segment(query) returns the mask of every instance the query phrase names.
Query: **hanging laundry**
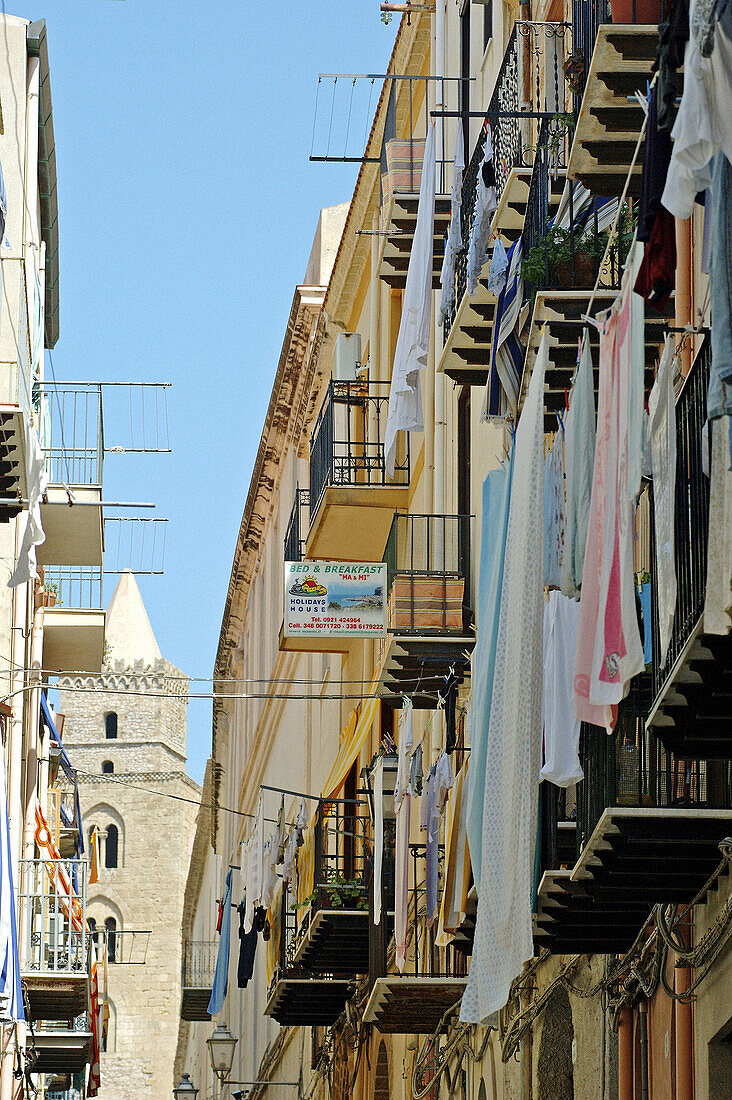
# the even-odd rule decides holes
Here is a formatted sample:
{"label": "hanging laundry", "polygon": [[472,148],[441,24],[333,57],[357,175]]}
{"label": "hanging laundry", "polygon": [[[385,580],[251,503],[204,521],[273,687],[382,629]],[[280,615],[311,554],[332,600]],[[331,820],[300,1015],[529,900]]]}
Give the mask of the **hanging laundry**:
{"label": "hanging laundry", "polygon": [[564,564],[565,536],[565,486],[564,463],[564,432],[560,424],[553,443],[546,456],[544,464],[544,585],[551,588],[561,588]]}
{"label": "hanging laundry", "polygon": [[401,973],[406,963],[408,912],[409,850],[411,796],[409,790],[409,757],[413,744],[413,708],[410,699],[404,698],[399,721],[397,778],[394,796],[396,816],[395,895],[395,912],[394,931],[397,967]]}
{"label": "hanging laundry", "polygon": [[544,607],[543,648],[544,652],[543,671],[543,704],[544,762],[539,777],[561,787],[568,787],[584,778],[579,758],[580,723],[575,714],[573,689],[579,603],[555,591],[551,591]]}
{"label": "hanging laundry", "polygon": [[439,695],[445,715],[445,750],[449,755],[454,751],[457,741],[456,709],[458,686],[458,678],[455,670],[451,668],[445,679],[445,685],[439,689]]}
{"label": "hanging laundry", "polygon": [[266,843],[263,856],[263,874],[260,900],[263,907],[267,908],[271,901],[274,890],[279,880],[276,869],[277,863],[278,840],[276,832]]}
{"label": "hanging laundry", "polygon": [[660,637],[660,665],[664,666],[673,625],[677,596],[677,582],[675,564],[674,534],[676,477],[676,429],[673,379],[674,373],[674,341],[667,335],[656,379],[649,397],[649,431],[653,484],[653,509],[659,631]]}
{"label": "hanging laundry", "polygon": [[276,830],[277,844],[275,861],[278,866],[283,864],[286,845],[288,840],[285,812],[284,793],[281,797],[280,806],[278,812]]}
{"label": "hanging laundry", "polygon": [[421,796],[423,788],[423,746],[420,742],[410,757],[409,770],[409,787],[412,797],[416,797]]}
{"label": "hanging laundry", "polygon": [[0,751],[0,991],[2,1007],[0,1022],[7,1023],[25,1020],[20,968],[18,934],[16,920],[16,896],[13,879],[13,864],[10,841],[9,828],[8,801],[4,753]]}
{"label": "hanging laundry", "polygon": [[314,891],[315,881],[315,827],[316,817],[314,816],[304,833],[303,842],[298,851],[297,860],[297,921],[298,925],[304,920],[309,902]]}
{"label": "hanging laundry", "polygon": [[661,207],[661,198],[665,185],[672,152],[672,144],[669,132],[658,128],[658,89],[654,84],[649,91],[643,166],[641,185],[641,192],[638,209],[637,239],[645,243],[650,241],[655,221]]}
{"label": "hanging laundry", "polygon": [[289,835],[286,841],[284,851],[282,867],[282,879],[288,886],[294,883],[296,871],[296,855],[298,848],[298,843],[299,833],[294,829]]}
{"label": "hanging laundry", "polygon": [[663,313],[674,288],[677,258],[675,218],[662,206],[655,216],[649,240],[645,248],[643,259],[635,283],[634,289],[655,311]]}
{"label": "hanging laundry", "polygon": [[636,345],[638,298],[632,291],[640,259],[640,245],[635,243],[629,256],[619,295],[600,329],[600,358],[598,420],[592,494],[583,577],[575,670],[575,703],[577,718],[613,730],[619,701],[626,695],[631,678],[643,669],[643,649],[637,620],[633,568],[633,532],[634,500],[640,485],[642,455],[644,354],[642,301],[640,305],[640,354]]}
{"label": "hanging laundry", "polygon": [[99,1025],[100,1021],[99,1006],[99,982],[96,944],[93,937],[90,937],[90,964],[89,1007],[89,1025],[91,1032],[91,1053],[88,1082],[86,1090],[86,1096],[93,1097],[97,1096],[101,1085],[101,1072],[100,1068],[101,1052],[101,1039]]}
{"label": "hanging laundry", "polygon": [[543,647],[543,534],[542,471],[545,375],[548,358],[548,334],[544,329],[516,434],[497,644],[497,651],[484,778],[483,840],[481,878],[473,956],[460,1012],[462,1022],[480,1023],[506,1003],[511,983],[534,953],[530,901],[539,788]]}
{"label": "hanging laundry", "polygon": [[266,909],[258,906],[255,911],[252,927],[247,933],[244,928],[245,907],[241,902],[237,909],[239,916],[239,932],[240,946],[237,973],[238,988],[246,988],[253,975],[258,936],[264,929],[266,917]]}
{"label": "hanging laundry", "polygon": [[8,583],[8,587],[15,587],[37,577],[36,547],[43,544],[45,540],[41,516],[41,503],[49,482],[49,475],[46,469],[45,458],[38,435],[28,418],[25,424],[26,450],[26,468],[28,500],[28,511],[24,514],[25,526],[15,569]]}
{"label": "hanging laundry", "polygon": [[583,334],[578,366],[570,396],[569,409],[565,417],[566,514],[565,521],[565,547],[562,592],[568,596],[578,595],[582,580],[593,477],[595,444],[595,404],[593,368],[589,334],[586,329]]}
{"label": "hanging laundry", "polygon": [[463,247],[461,223],[462,184],[465,165],[464,152],[464,139],[462,119],[458,119],[456,131],[456,139],[453,182],[451,192],[451,218],[446,241],[440,280],[441,284],[441,298],[438,316],[438,325],[443,325],[450,315],[455,303],[455,274],[457,257]]}
{"label": "hanging laundry", "polygon": [[384,811],[383,798],[383,756],[379,756],[373,771],[374,799],[374,858],[373,881],[373,924],[378,926],[381,920],[383,885]]}
{"label": "hanging laundry", "polygon": [[522,256],[523,242],[520,236],[511,246],[507,253],[508,265],[506,275],[506,283],[497,300],[494,320],[490,372],[485,392],[481,417],[485,421],[506,416],[516,411],[523,367],[523,349],[518,336],[521,326],[523,294]]}
{"label": "hanging laundry", "polygon": [[476,197],[468,250],[467,273],[467,293],[471,296],[475,294],[482,269],[487,259],[490,239],[491,224],[497,205],[495,172],[493,158],[492,133],[489,125],[485,122],[486,134],[483,158],[476,181]]}
{"label": "hanging laundry", "polygon": [[500,237],[497,237],[494,247],[491,261],[486,280],[489,291],[497,297],[499,296],[506,284],[506,274],[508,266],[508,260],[506,250]]}
{"label": "hanging laundry", "polygon": [[471,659],[471,682],[473,686],[473,721],[471,747],[472,766],[468,777],[467,833],[475,884],[480,897],[483,835],[483,817],[485,801],[485,775],[487,764],[488,738],[496,656],[500,603],[503,580],[505,545],[509,509],[513,448],[510,457],[498,468],[489,472],[483,484],[480,556],[476,618],[476,640]]}
{"label": "hanging laundry", "polygon": [[219,942],[212,991],[207,1010],[210,1016],[216,1016],[223,1008],[228,986],[228,972],[229,964],[232,882],[233,870],[229,869],[225,881],[223,900],[223,914],[221,924],[221,934]]}
{"label": "hanging laundry", "polygon": [[295,825],[296,841],[296,846],[299,847],[303,844],[304,833],[308,823],[308,815],[307,811],[306,800],[302,798]]}
{"label": "hanging laundry", "polygon": [[[709,57],[703,57],[695,38],[691,36],[685,48],[683,93],[677,117],[672,130],[673,146],[671,159],[662,199],[663,206],[676,217],[686,219],[691,216],[697,194],[707,188],[711,181],[710,161],[721,150],[728,160],[732,159],[732,117],[729,110],[732,93],[732,14],[726,6],[724,21],[716,21],[715,48]],[[690,16],[693,24],[696,2],[690,4]]]}
{"label": "hanging laundry", "polygon": [[656,84],[658,91],[658,122],[659,128],[670,131],[674,124],[677,112],[676,102],[681,96],[683,88],[683,81],[679,72],[684,64],[684,51],[689,38],[689,0],[672,0],[668,20],[659,27],[660,35],[657,57],[652,70],[658,73]]}
{"label": "hanging laundry", "polygon": [[729,268],[732,248],[732,166],[724,153],[718,153],[712,164],[710,223],[713,242],[710,270],[710,288],[712,323],[711,330],[711,345],[712,351],[707,398],[707,415],[710,420],[732,414],[732,273]]}
{"label": "hanging laundry", "polygon": [[283,886],[279,885],[271,905],[266,914],[266,925],[269,929],[269,936],[266,940],[265,965],[265,976],[268,989],[271,984],[276,970],[280,964],[282,941],[282,898]]}
{"label": "hanging laundry", "polygon": [[705,633],[724,635],[732,632],[732,540],[729,535],[732,530],[732,475],[729,458],[729,442],[732,429],[732,417],[724,416],[713,421],[710,426],[711,436],[711,456],[709,509],[708,559],[703,624]]}
{"label": "hanging laundry", "polygon": [[420,373],[427,366],[429,348],[431,312],[434,234],[435,180],[435,136],[434,125],[430,125],[425,149],[414,238],[410,255],[391,380],[387,420],[384,438],[384,458],[387,477],[394,478],[398,431],[420,431],[424,429],[420,379]]}
{"label": "hanging laundry", "polygon": [[427,923],[430,928],[438,915],[439,849],[440,822],[447,803],[448,796],[454,781],[450,757],[443,751],[431,774],[427,798],[426,831],[426,849],[425,856],[426,862],[425,879]]}
{"label": "hanging laundry", "polygon": [[466,827],[468,778],[471,760],[469,756],[456,778],[449,795],[447,806],[444,883],[436,938],[435,942],[438,947],[446,947],[452,940],[465,919],[471,874],[470,856],[468,847]]}

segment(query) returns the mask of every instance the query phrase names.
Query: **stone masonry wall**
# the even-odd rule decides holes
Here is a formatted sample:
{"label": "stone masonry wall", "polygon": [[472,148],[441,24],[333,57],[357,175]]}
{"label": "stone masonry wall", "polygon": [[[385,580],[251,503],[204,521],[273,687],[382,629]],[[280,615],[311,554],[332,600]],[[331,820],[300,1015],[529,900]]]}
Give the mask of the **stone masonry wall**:
{"label": "stone masonry wall", "polygon": [[[183,900],[197,806],[174,799],[169,795],[196,801],[201,791],[185,773],[185,716],[187,683],[172,665],[160,660],[153,669],[117,670],[97,678],[85,677],[62,685],[60,711],[66,715],[63,739],[73,764],[94,776],[80,775],[80,797],[85,834],[93,823],[104,829],[113,822],[120,830],[118,868],[105,868],[103,844],[99,881],[89,889],[89,913],[100,927],[112,915],[123,932],[117,943],[118,962],[109,967],[109,993],[114,1015],[113,1041],[102,1059],[102,1087],[99,1100],[171,1100],[181,992],[181,928]],[[67,689],[77,685],[148,691],[153,697],[125,695],[120,692],[84,693]],[[103,715],[112,709],[118,714],[118,738],[106,741]],[[113,760],[115,773],[110,779],[99,774],[102,760]],[[175,690],[175,699],[154,697]]]}

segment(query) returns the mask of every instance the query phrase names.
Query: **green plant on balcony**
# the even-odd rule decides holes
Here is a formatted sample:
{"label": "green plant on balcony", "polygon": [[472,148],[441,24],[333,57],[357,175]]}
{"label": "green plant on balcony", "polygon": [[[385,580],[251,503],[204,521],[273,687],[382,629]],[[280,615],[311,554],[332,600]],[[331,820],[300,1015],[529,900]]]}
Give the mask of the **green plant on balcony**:
{"label": "green plant on balcony", "polygon": [[364,911],[368,909],[368,898],[362,882],[357,879],[348,879],[336,873],[328,873],[327,882],[319,885],[303,901],[292,906],[295,911],[308,907],[314,901],[323,894],[327,897],[329,903],[332,908],[356,908]]}
{"label": "green plant on balcony", "polygon": [[560,227],[550,227],[545,237],[541,238],[525,255],[522,262],[523,280],[534,287],[544,285],[548,276],[550,284],[560,287],[593,285],[597,266],[605,252],[608,236],[607,231],[595,236],[592,226],[579,233]]}
{"label": "green plant on balcony", "polygon": [[562,150],[565,137],[572,134],[575,128],[576,122],[574,114],[570,112],[568,113],[557,113],[549,121],[547,141],[547,148],[552,157],[556,159]]}

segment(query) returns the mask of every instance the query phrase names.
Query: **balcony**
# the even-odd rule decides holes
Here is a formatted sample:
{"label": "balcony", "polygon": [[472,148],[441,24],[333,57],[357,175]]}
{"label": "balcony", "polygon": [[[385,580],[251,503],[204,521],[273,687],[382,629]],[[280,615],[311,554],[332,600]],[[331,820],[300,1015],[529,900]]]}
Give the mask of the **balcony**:
{"label": "balcony", "polygon": [[[522,21],[515,24],[485,117],[491,128],[498,204],[491,225],[492,237],[501,236],[505,243],[511,243],[521,235],[541,121],[564,112],[566,99],[562,76],[564,57],[572,47],[569,25],[562,23],[533,23]],[[468,243],[475,207],[477,178],[484,155],[486,135],[483,126],[463,179],[461,210],[461,226],[464,249],[457,259],[455,309],[444,325],[445,346],[437,368],[458,384],[483,385],[488,379],[496,298],[483,277],[472,296],[467,294]],[[561,192],[566,161],[566,136],[555,134],[552,149],[552,170],[549,203],[553,210]]]}
{"label": "balcony", "polygon": [[313,432],[310,450],[310,528],[305,547],[306,558],[371,562],[381,560],[394,511],[407,508],[410,474],[409,439],[399,443],[394,479],[387,478],[384,454],[384,436],[388,407],[389,384],[373,382],[347,382],[331,380]]}
{"label": "balcony", "polygon": [[405,970],[400,973],[394,969],[394,943],[389,941],[394,914],[393,856],[385,844],[384,875],[384,896],[381,924],[375,925],[370,921],[369,997],[363,1016],[364,1023],[373,1024],[381,1034],[434,1033],[444,1022],[445,1014],[460,1002],[467,980],[467,962],[463,944],[452,943],[443,948],[436,946],[437,922],[431,929],[427,926],[425,916],[424,845],[410,845],[411,860],[408,949]]}
{"label": "balcony", "polygon": [[[568,167],[569,178],[580,180],[593,194],[620,195],[623,190],[643,122],[643,111],[635,96],[638,91],[645,92],[658,44],[658,26],[650,24],[599,25],[597,19],[606,17],[607,0],[589,0],[584,4],[573,5],[579,17],[586,25],[585,59],[591,54]],[[629,190],[631,197],[639,196],[643,158],[641,152],[636,159]],[[594,43],[590,39],[591,30],[597,31]]]}
{"label": "balcony", "polygon": [[[383,243],[380,254],[379,278],[394,289],[404,289],[415,232],[426,136],[419,137],[415,131],[421,126],[424,133],[423,106],[427,102],[426,87],[428,81],[415,78],[405,80],[391,80],[380,159],[381,198],[380,233]],[[433,261],[433,289],[439,289],[445,237],[449,225],[451,205],[446,182],[446,164],[437,164],[437,194],[435,198]],[[458,88],[458,80],[447,78],[443,82],[443,96],[448,88]],[[401,139],[396,133],[408,135]]]}
{"label": "balcony", "polygon": [[299,924],[293,951],[293,963],[315,973],[337,971],[352,977],[368,971],[368,886],[371,845],[369,837],[369,821],[365,803],[358,800],[320,800],[316,813],[313,836],[314,853],[313,888],[308,905],[298,914]]}
{"label": "balcony", "polygon": [[102,572],[100,568],[77,567],[44,568],[44,586],[56,589],[56,603],[43,609],[43,668],[59,673],[86,672],[92,674],[101,673],[104,651],[105,612],[102,608]]}
{"label": "balcony", "polygon": [[93,1049],[93,1038],[89,1024],[88,1014],[85,1010],[74,1022],[72,1027],[53,1027],[44,1023],[34,1031],[33,1042],[36,1058],[31,1067],[31,1073],[57,1074],[59,1075],[80,1073],[91,1062]]}
{"label": "balcony", "polygon": [[19,926],[21,976],[28,998],[33,1020],[67,1020],[80,1015],[88,1009],[90,969],[90,940],[86,925],[86,885],[87,863],[73,860],[36,859],[20,861]]}
{"label": "balcony", "polygon": [[186,940],[183,945],[181,1019],[192,1022],[210,1020],[208,1008],[212,992],[218,947],[217,941],[208,941]]}
{"label": "balcony", "polygon": [[535,931],[535,944],[558,953],[626,953],[654,904],[688,905],[696,897],[719,864],[719,841],[728,835],[732,819],[732,767],[729,761],[678,759],[645,727],[650,687],[648,672],[635,680],[629,696],[621,705],[617,726],[611,738],[604,730],[583,723],[580,748],[586,778],[577,786],[577,821],[579,857],[573,868],[549,868],[543,875],[539,890]]}
{"label": "balcony", "polygon": [[651,573],[654,637],[652,671],[653,704],[646,725],[670,752],[687,759],[730,759],[732,755],[732,640],[729,635],[704,635],[702,624],[707,570],[707,548],[709,529],[709,481],[703,470],[703,427],[706,420],[706,402],[712,346],[707,336],[676,399],[676,436],[677,458],[675,506],[675,562],[678,590],[675,616],[665,663],[660,663],[655,559]]}
{"label": "balcony", "polygon": [[101,567],[103,558],[102,477],[104,450],[102,419],[102,389],[100,384],[64,384],[44,389],[42,401],[47,426],[44,435],[44,450],[49,481],[45,502],[41,506],[42,522],[46,539],[36,552],[40,565]]}
{"label": "balcony", "polygon": [[377,662],[381,668],[377,690],[381,698],[400,707],[402,694],[408,692],[416,708],[434,709],[437,695],[453,672],[461,681],[475,640],[471,625],[470,516],[428,515],[397,513],[393,517],[383,560],[387,563],[387,638],[378,642]]}
{"label": "balcony", "polygon": [[358,800],[322,799],[298,853],[298,884],[296,889],[283,886],[278,927],[272,931],[273,970],[265,1012],[284,1026],[331,1026],[342,1012],[353,989],[356,976],[367,972],[369,964],[368,899],[367,879],[369,874],[371,849],[365,804]]}
{"label": "balcony", "polygon": [[289,562],[299,562],[304,561],[310,511],[310,494],[308,489],[304,489],[297,486],[295,493],[295,497],[284,541],[284,561]]}

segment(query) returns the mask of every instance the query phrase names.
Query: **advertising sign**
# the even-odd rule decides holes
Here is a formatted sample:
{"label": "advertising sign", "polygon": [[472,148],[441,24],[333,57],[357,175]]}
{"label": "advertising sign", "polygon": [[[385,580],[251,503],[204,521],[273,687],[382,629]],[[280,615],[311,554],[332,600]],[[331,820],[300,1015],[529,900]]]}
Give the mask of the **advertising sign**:
{"label": "advertising sign", "polygon": [[382,637],[386,636],[386,610],[385,606],[386,564],[322,561],[285,563],[284,637],[332,636],[347,637],[365,636]]}

